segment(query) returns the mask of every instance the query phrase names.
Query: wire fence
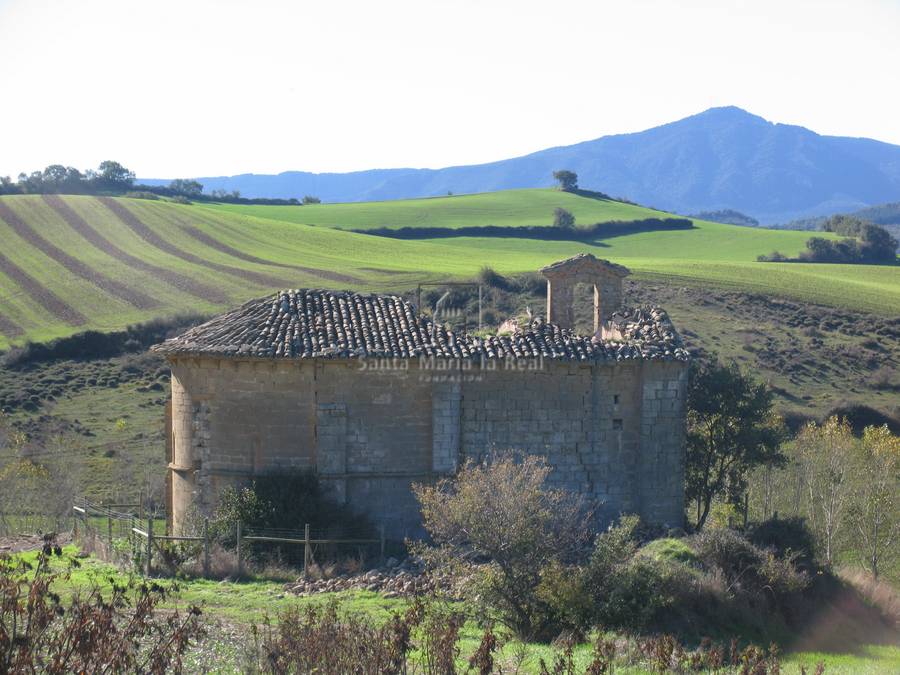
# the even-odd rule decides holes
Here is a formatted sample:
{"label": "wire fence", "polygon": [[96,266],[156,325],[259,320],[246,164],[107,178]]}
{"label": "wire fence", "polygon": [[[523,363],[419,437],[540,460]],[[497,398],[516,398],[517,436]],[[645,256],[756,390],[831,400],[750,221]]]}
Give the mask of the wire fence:
{"label": "wire fence", "polygon": [[368,527],[312,528],[306,523],[302,528],[244,528],[241,523],[235,523],[233,531],[211,530],[209,519],[201,519],[194,527],[194,533],[173,534],[168,532],[165,515],[157,511],[146,511],[143,504],[98,504],[81,497],[73,505],[72,531],[75,539],[85,550],[149,576],[156,574],[188,574],[207,578],[245,574],[251,566],[255,569],[271,567],[296,569],[306,576],[314,565],[321,565],[339,558],[357,560],[359,565],[374,558],[384,561],[386,544],[384,528],[379,526],[376,537]]}

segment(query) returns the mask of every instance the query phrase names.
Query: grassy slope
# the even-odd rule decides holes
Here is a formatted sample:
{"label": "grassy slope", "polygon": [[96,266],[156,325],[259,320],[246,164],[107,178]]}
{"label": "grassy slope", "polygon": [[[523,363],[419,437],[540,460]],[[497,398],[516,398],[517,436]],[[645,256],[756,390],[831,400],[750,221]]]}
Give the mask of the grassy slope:
{"label": "grassy slope", "polygon": [[613,220],[630,220],[653,217],[666,218],[672,214],[615,201],[589,198],[549,189],[522,189],[488,193],[379,202],[307,205],[300,207],[219,204],[212,206],[217,210],[239,214],[246,214],[296,223],[352,229],[363,229],[379,227],[456,227],[489,225],[506,226],[545,226],[552,223],[553,209],[559,207],[569,210],[581,224]]}
{"label": "grassy slope", "polygon": [[[385,225],[546,224],[555,205],[569,207],[582,222],[645,217],[659,213],[624,204],[575,196],[552,190],[525,190],[479,195],[394,202],[293,207],[189,206],[145,200],[117,199],[155,234],[181,252],[201,259],[204,266],[149,244],[95,197],[69,196],[62,198],[80,216],[123,252],[221,291],[224,302],[185,293],[145,270],[139,270],[90,244],[39,196],[0,197],[18,216],[75,258],[132,288],[141,290],[158,300],[157,308],[140,310],[98,288],[88,279],[78,278],[0,221],[0,234],[6,256],[89,320],[79,327],[53,315],[7,275],[0,272],[0,312],[24,331],[14,341],[43,340],[89,328],[109,330],[152,317],[182,312],[209,313],[284,286],[351,287],[368,290],[399,290],[423,281],[472,276],[485,264],[504,272],[530,271],[555,260],[586,250],[628,265],[641,277],[664,275],[683,283],[737,287],[828,304],[852,306],[880,313],[900,313],[900,268],[833,265],[757,264],[754,257],[777,248],[790,255],[800,251],[809,233],[764,230],[701,222],[691,231],[649,232],[615,238],[591,245],[575,242],[471,238],[401,241],[339,231],[335,228]],[[188,233],[190,226],[240,252],[283,266],[246,261],[203,243]],[[222,270],[223,266],[257,275],[250,280]],[[0,334],[0,350],[9,346],[12,336]],[[315,219],[315,226],[297,222]]]}

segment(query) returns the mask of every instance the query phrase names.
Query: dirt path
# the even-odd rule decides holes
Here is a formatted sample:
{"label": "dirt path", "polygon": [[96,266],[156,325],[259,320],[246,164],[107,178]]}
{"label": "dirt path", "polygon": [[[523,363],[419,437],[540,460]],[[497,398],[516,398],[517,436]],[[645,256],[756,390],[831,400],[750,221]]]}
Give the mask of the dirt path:
{"label": "dirt path", "polygon": [[11,261],[0,251],[0,271],[12,279],[35,301],[55,317],[73,326],[81,326],[88,322],[85,317]]}
{"label": "dirt path", "polygon": [[[44,536],[35,534],[33,535],[12,535],[0,537],[0,554],[11,554],[34,550],[38,550],[42,548],[44,544]],[[54,537],[53,541],[61,546],[71,543],[71,535],[67,532]]]}
{"label": "dirt path", "polygon": [[0,216],[19,236],[56,261],[72,273],[95,285],[111,295],[119,298],[139,309],[150,309],[158,306],[158,302],[145,293],[133,289],[91,268],[86,264],[70,255],[46,239],[23,220],[5,203],[0,202]]}
{"label": "dirt path", "polygon": [[182,226],[182,230],[195,239],[204,244],[219,251],[248,262],[295,270],[320,277],[325,279],[342,283],[354,283],[360,280],[349,275],[312,268],[275,262],[253,256],[220,242],[194,226],[186,224]]}
{"label": "dirt path", "polygon": [[86,239],[96,248],[137,270],[147,273],[184,292],[201,299],[216,303],[226,303],[229,299],[219,288],[193,280],[188,276],[147,262],[126,252],[107,239],[83,218],[68,204],[57,195],[44,195],[43,200],[60,215],[68,225]]}
{"label": "dirt path", "polygon": [[201,266],[264,286],[277,288],[292,284],[282,278],[263,274],[206,260],[187,252],[164,240],[127,208],[111,197],[97,197],[106,206],[124,223],[146,242],[160,250],[193,264]]}

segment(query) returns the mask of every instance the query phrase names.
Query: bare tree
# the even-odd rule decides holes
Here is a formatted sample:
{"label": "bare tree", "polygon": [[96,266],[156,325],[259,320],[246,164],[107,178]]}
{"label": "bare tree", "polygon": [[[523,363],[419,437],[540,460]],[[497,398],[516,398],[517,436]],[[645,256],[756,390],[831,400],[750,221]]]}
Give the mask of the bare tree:
{"label": "bare tree", "polygon": [[842,531],[852,492],[851,471],[856,440],[847,421],[832,417],[820,426],[814,423],[808,424],[797,437],[798,462],[809,503],[808,514],[810,523],[824,549],[825,561],[829,566],[833,563],[838,538]]}
{"label": "bare tree", "polygon": [[434,547],[421,546],[419,551],[433,568],[456,569],[471,581],[465,585],[474,602],[520,636],[531,638],[545,635],[553,620],[551,608],[538,590],[543,575],[550,567],[572,562],[590,539],[589,513],[578,498],[564,490],[549,489],[545,484],[551,468],[542,457],[508,452],[491,456],[483,463],[467,462],[454,479],[444,479],[434,486],[416,486],[416,494],[421,506],[424,523],[434,542]]}
{"label": "bare tree", "polygon": [[885,562],[894,559],[900,548],[900,438],[892,435],[886,425],[879,427],[866,427],[854,466],[855,470],[853,500],[848,512],[850,526],[855,548],[873,576],[877,578]]}

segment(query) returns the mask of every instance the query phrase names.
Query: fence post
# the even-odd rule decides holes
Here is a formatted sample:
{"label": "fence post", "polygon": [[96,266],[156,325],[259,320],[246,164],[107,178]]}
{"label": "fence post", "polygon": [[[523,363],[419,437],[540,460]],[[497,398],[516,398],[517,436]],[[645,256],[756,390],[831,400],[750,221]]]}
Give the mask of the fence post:
{"label": "fence post", "polygon": [[307,572],[310,559],[310,536],[309,523],[305,524],[304,539],[304,554],[303,571],[304,579],[307,575]]}
{"label": "fence post", "polygon": [[143,496],[143,489],[141,489],[139,493],[139,507],[138,505],[139,511],[138,518],[142,523],[144,516],[144,510],[143,505],[144,501]]}
{"label": "fence post", "polygon": [[110,551],[110,555],[112,550],[112,537],[113,539],[112,530],[112,517],[111,512],[108,512],[108,522],[107,524],[108,540]]}
{"label": "fence post", "polygon": [[146,563],[146,575],[148,578],[151,574],[152,568],[151,564],[152,558],[153,528],[153,518],[152,514],[147,517],[147,540]]}
{"label": "fence post", "polygon": [[209,519],[208,517],[204,519],[204,529],[203,533],[204,539],[204,577],[209,579],[210,569],[210,554],[209,531]]}
{"label": "fence post", "polygon": [[242,554],[242,524],[240,520],[238,520],[236,528],[237,528],[236,537],[237,559],[237,574],[238,578],[241,578],[243,565]]}
{"label": "fence post", "polygon": [[380,532],[380,564],[383,566],[385,562],[385,527],[383,523],[381,523],[379,528]]}

